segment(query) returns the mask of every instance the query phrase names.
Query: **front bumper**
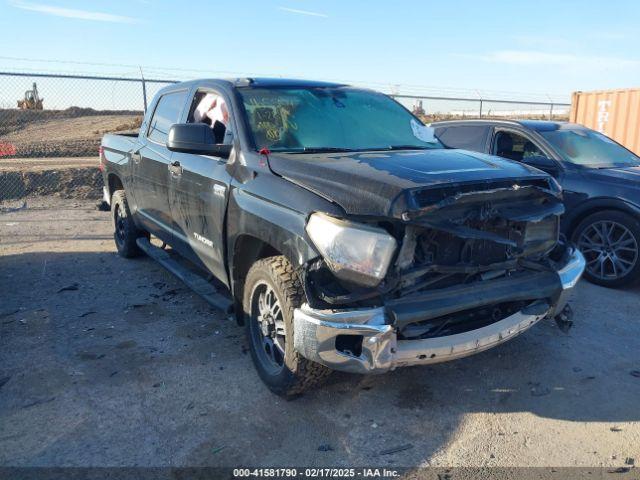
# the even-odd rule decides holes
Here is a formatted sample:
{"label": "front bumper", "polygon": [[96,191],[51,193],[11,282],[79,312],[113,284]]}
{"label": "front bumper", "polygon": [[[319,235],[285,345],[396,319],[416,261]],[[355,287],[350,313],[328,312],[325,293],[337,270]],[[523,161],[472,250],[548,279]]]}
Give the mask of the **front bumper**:
{"label": "front bumper", "polygon": [[[572,249],[568,252],[566,263],[557,270],[558,290],[554,296],[545,300],[536,300],[520,311],[495,323],[474,330],[447,336],[415,340],[398,340],[395,326],[388,323],[391,316],[385,307],[337,311],[312,309],[306,305],[294,311],[294,349],[306,358],[334,369],[355,373],[382,373],[400,366],[421,365],[442,362],[464,357],[483,351],[506,341],[525,331],[547,315],[555,315],[563,309],[567,302],[569,294],[581,277],[585,267],[584,257],[578,250]],[[358,336],[362,339],[361,350],[358,355],[336,348],[336,340],[341,336]]]}

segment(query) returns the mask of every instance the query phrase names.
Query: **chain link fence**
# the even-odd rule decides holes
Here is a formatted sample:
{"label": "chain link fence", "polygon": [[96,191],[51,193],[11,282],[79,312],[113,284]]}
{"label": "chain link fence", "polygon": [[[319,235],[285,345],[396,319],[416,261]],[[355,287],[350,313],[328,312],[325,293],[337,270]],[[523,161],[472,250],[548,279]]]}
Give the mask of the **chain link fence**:
{"label": "chain link fence", "polygon": [[392,96],[427,123],[445,120],[480,119],[517,119],[566,121],[569,117],[570,104],[567,103],[483,98],[445,97],[397,94]]}
{"label": "chain link fence", "polygon": [[0,208],[9,209],[24,206],[30,196],[55,195],[67,198],[99,198],[102,190],[102,179],[98,169],[98,150],[102,136],[106,133],[124,133],[137,132],[144,113],[146,98],[151,98],[161,88],[173,82],[161,80],[144,80],[140,78],[117,78],[93,76],[6,73],[0,72]]}
{"label": "chain link fence", "polygon": [[[99,198],[101,194],[102,180],[97,167],[97,155],[102,135],[106,133],[136,132],[140,125],[146,105],[159,89],[176,81],[152,79],[79,75],[0,72],[0,209],[25,207],[28,198],[43,195],[56,195],[69,198]],[[542,118],[567,119],[569,104],[474,98],[404,95],[393,91],[392,96],[427,122],[446,119],[469,118]]]}

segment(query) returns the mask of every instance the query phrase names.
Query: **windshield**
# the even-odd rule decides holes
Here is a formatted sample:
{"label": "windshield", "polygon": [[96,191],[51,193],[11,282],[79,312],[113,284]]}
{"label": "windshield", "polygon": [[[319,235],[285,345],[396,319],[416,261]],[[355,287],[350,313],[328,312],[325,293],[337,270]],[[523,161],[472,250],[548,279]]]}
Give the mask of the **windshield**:
{"label": "windshield", "polygon": [[383,94],[346,87],[315,88],[257,88],[239,89],[248,117],[248,122],[253,135],[256,148],[267,148],[272,151],[288,151],[295,152],[397,149],[430,149],[443,147],[433,135],[433,129],[426,127],[398,103]]}
{"label": "windshield", "polygon": [[599,168],[633,166],[640,165],[640,158],[611,139],[604,135],[595,131],[583,128],[561,129],[553,131],[541,131],[540,134],[557,149],[564,159],[575,164],[592,168]]}

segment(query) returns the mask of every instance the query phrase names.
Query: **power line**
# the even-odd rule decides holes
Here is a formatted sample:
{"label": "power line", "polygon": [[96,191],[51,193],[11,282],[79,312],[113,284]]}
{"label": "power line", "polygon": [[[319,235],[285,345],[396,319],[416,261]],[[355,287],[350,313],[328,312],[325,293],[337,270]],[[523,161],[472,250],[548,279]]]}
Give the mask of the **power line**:
{"label": "power line", "polygon": [[[536,92],[507,91],[484,89],[474,89],[385,82],[379,82],[368,80],[349,80],[330,77],[321,80],[331,81],[356,85],[379,89],[390,93],[421,96],[450,96],[486,98],[493,97],[501,97],[512,100],[533,101],[541,99],[567,99],[570,94],[552,94]],[[173,74],[166,72],[178,72],[186,75],[182,79],[190,78],[188,74],[205,74],[209,76],[256,77],[271,76],[283,76],[266,73],[175,67],[127,64],[121,63],[92,62],[50,59],[43,59],[9,56],[0,56],[0,60],[5,60],[25,62],[36,62],[52,64],[61,64],[98,67],[113,67],[137,70],[141,68],[146,72],[151,73],[157,77],[162,76],[169,76]],[[101,72],[79,72],[66,71],[63,73],[105,74]],[[33,72],[37,69],[28,69]]]}

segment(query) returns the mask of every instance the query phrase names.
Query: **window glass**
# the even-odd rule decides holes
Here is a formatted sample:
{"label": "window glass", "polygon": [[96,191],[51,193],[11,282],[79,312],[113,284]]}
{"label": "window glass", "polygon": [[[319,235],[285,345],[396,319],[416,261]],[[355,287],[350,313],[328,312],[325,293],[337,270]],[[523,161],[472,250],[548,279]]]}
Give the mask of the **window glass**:
{"label": "window glass", "polygon": [[484,126],[469,125],[467,126],[456,126],[436,128],[436,135],[443,144],[450,148],[465,149],[484,153],[486,144],[489,128]]}
{"label": "window glass", "polygon": [[179,121],[180,114],[184,105],[186,98],[187,91],[167,93],[160,98],[152,118],[148,135],[149,139],[165,145],[167,139],[168,133],[171,126]]}
{"label": "window glass", "polygon": [[534,143],[524,136],[514,132],[501,131],[496,134],[494,145],[494,151],[496,155],[513,160],[520,161],[525,161],[529,158],[534,157],[547,157]]}
{"label": "window glass", "polygon": [[268,147],[271,151],[284,151],[301,152],[320,149],[370,150],[400,147],[422,149],[443,148],[433,134],[433,130],[426,127],[399,104],[385,95],[374,92],[347,87],[319,87],[315,88],[249,88],[240,90],[256,148]]}
{"label": "window glass", "polygon": [[211,127],[216,144],[231,144],[233,140],[229,109],[223,97],[217,93],[206,91],[197,91],[191,103],[191,108],[187,119],[187,123],[203,123]]}
{"label": "window glass", "polygon": [[596,168],[620,166],[636,166],[640,164],[640,158],[608,137],[598,132],[584,128],[573,128],[569,129],[562,128],[552,131],[541,131],[540,134],[550,143],[554,146],[565,160],[572,163],[584,166]]}

